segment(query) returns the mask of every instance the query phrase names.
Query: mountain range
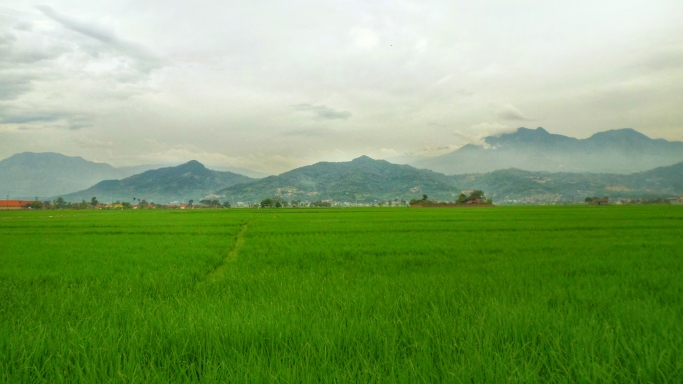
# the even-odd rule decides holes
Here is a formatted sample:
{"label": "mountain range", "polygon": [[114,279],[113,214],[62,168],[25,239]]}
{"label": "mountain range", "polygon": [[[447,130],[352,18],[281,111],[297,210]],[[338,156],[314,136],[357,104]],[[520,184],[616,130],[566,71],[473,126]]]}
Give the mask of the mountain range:
{"label": "mountain range", "polygon": [[551,133],[542,128],[532,129],[520,128],[514,133],[485,137],[483,145],[468,144],[452,152],[443,155],[411,162],[413,166],[443,173],[448,175],[490,172],[503,169],[516,168],[530,171],[611,173],[624,174],[649,170],[657,167],[670,165],[683,161],[683,142],[672,142],[662,139],[652,139],[632,129],[623,129],[600,132],[586,139],[578,139]]}
{"label": "mountain range", "polygon": [[23,152],[0,161],[0,193],[6,193],[15,198],[32,199],[36,197],[53,196],[72,192],[76,190],[87,188],[102,180],[111,179],[122,179],[152,169],[159,168],[161,165],[144,165],[129,167],[116,168],[108,164],[89,161],[79,157],[71,157],[56,153],[41,153]]}
{"label": "mountain range", "polygon": [[351,202],[366,202],[381,201],[425,194],[441,199],[455,199],[460,192],[446,175],[426,170],[420,170],[410,166],[392,164],[383,160],[373,160],[365,155],[348,162],[320,162],[313,165],[301,167],[277,176],[271,176],[252,183],[234,185],[218,191],[217,194],[223,195],[231,201],[257,201],[265,197],[280,196],[289,199],[314,201],[324,199]]}
{"label": "mountain range", "polygon": [[[0,162],[0,187],[12,191],[12,196],[64,197],[68,201],[90,200],[94,195],[101,201],[119,200],[133,202],[133,197],[161,203],[193,199],[198,200],[211,194],[233,202],[256,202],[268,197],[280,197],[305,201],[328,200],[343,202],[367,202],[419,198],[424,194],[436,200],[455,200],[462,190],[481,189],[497,202],[540,202],[581,200],[586,197],[607,195],[619,198],[664,197],[683,195],[683,162],[674,161],[683,156],[683,143],[651,139],[632,130],[606,131],[581,140],[551,134],[541,128],[534,130],[522,128],[516,132],[486,139],[487,147],[467,146],[442,157],[460,162],[451,175],[363,156],[348,162],[322,162],[298,168],[279,175],[257,179],[236,173],[211,170],[196,161],[174,166],[148,170],[143,166],[137,168],[115,168],[107,164],[89,162],[81,158],[49,153],[40,154],[26,153],[15,155]],[[572,167],[579,169],[590,168],[593,172],[573,171],[546,171]],[[600,171],[604,169],[627,170],[626,165],[639,171],[625,173]],[[489,169],[499,167],[506,168],[463,174],[462,169]],[[666,162],[676,162],[646,170],[639,168]],[[592,166],[599,158],[602,150],[605,163]],[[560,164],[560,160],[570,162],[571,167]],[[626,158],[630,150],[632,159]]]}
{"label": "mountain range", "polygon": [[253,203],[268,197],[281,197],[288,200],[314,201],[321,200],[368,203],[391,200],[409,200],[426,194],[431,199],[453,201],[464,190],[481,189],[497,203],[528,203],[580,201],[589,196],[609,196],[623,199],[683,196],[683,162],[674,165],[631,174],[559,173],[525,171],[516,169],[501,170],[487,173],[449,176],[435,172],[362,156],[351,161],[338,163],[322,162],[263,179],[254,179],[235,173],[211,171],[195,160],[179,166],[148,171],[122,180],[103,181],[88,189],[63,196],[67,201],[88,200],[95,195],[101,201],[119,200],[132,201],[133,197],[161,203],[193,199],[197,201],[205,196],[213,194],[223,201]]}
{"label": "mountain range", "polygon": [[570,202],[582,200],[586,197],[601,196],[608,196],[619,199],[630,199],[683,196],[683,162],[669,166],[656,168],[648,171],[629,174],[617,174],[529,172],[517,169],[500,170],[488,173],[450,176],[454,183],[466,189],[475,189],[484,190],[495,202],[504,203]]}
{"label": "mountain range", "polygon": [[235,184],[252,182],[256,179],[230,172],[222,172],[210,170],[197,161],[192,161],[175,167],[169,167],[148,171],[120,180],[108,180],[102,181],[87,189],[62,196],[66,201],[79,201],[83,200],[90,201],[91,197],[96,197],[101,201],[106,202],[119,200],[124,201],[133,201],[133,198],[144,199],[149,202],[166,203],[173,201],[180,201],[194,199],[198,200],[219,190]]}
{"label": "mountain range", "polygon": [[[12,198],[30,199],[67,194],[88,188],[104,180],[119,180],[150,170],[174,166],[179,164],[150,164],[116,168],[108,164],[89,161],[79,157],[72,157],[50,152],[43,153],[23,152],[0,161],[0,194],[9,194]],[[248,176],[254,178],[261,178],[269,175],[243,168],[220,166],[208,166],[209,169],[217,171],[226,171]]]}

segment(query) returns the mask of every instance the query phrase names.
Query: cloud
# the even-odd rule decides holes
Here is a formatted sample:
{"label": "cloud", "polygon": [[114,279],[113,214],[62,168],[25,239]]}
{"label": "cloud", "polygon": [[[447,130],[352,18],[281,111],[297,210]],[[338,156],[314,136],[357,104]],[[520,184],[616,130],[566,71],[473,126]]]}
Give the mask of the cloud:
{"label": "cloud", "polygon": [[318,137],[327,136],[336,132],[332,129],[324,127],[311,127],[309,128],[303,128],[285,131],[283,134],[285,136],[291,136],[314,137]]}
{"label": "cloud", "polygon": [[322,105],[301,104],[293,106],[294,111],[309,113],[312,114],[315,118],[323,120],[348,120],[352,116],[351,112],[342,110],[338,110]]}
{"label": "cloud", "polygon": [[77,112],[52,109],[44,109],[11,105],[9,106],[0,104],[0,126],[8,126],[16,125],[21,130],[26,130],[48,128],[59,128],[63,129],[76,130],[92,126],[92,118],[88,115]]}
{"label": "cloud", "polygon": [[[683,141],[683,40],[683,8],[675,2],[526,3],[506,2],[506,12],[490,12],[491,3],[399,0],[394,2],[355,1],[339,3],[305,0],[297,3],[223,2],[136,2],[43,2],[39,9],[27,0],[4,0],[0,10],[0,128],[17,139],[0,137],[0,157],[35,148],[83,155],[107,153],[75,138],[82,136],[113,142],[112,159],[131,165],[148,161],[136,155],[163,151],[144,147],[147,139],[165,140],[169,146],[193,144],[193,153],[204,153],[215,164],[221,162],[207,154],[224,152],[237,167],[239,157],[252,168],[286,170],[275,155],[292,159],[287,165],[299,165],[324,159],[347,159],[341,155],[329,155],[334,148],[349,154],[381,154],[377,148],[390,148],[400,153],[480,142],[483,137],[532,122],[564,135],[586,137],[600,130],[630,126],[650,136]],[[41,132],[19,132],[23,128]]]}
{"label": "cloud", "polygon": [[35,7],[48,17],[58,22],[68,28],[108,44],[121,44],[121,43],[114,33],[100,28],[96,26],[73,19],[63,15],[55,11],[50,6],[44,5],[38,5]]}
{"label": "cloud", "polygon": [[39,122],[53,122],[61,119],[65,116],[59,112],[39,111],[20,111],[22,112],[3,110],[0,119],[0,125],[7,124],[23,124]]}
{"label": "cloud", "polygon": [[105,46],[119,53],[134,59],[136,68],[143,73],[148,73],[157,68],[163,66],[162,61],[143,46],[121,39],[112,31],[107,30],[96,25],[78,20],[59,13],[49,6],[45,5],[39,5],[35,7],[49,18],[59,23],[66,28],[91,38],[101,43]]}
{"label": "cloud", "polygon": [[373,30],[365,28],[354,28],[350,30],[350,35],[354,42],[356,46],[362,49],[371,49],[378,45],[379,39],[377,35]]}
{"label": "cloud", "polygon": [[528,121],[533,120],[525,115],[524,113],[512,104],[505,104],[498,110],[497,115],[500,118],[507,120],[515,120]]}
{"label": "cloud", "polygon": [[0,101],[7,100],[12,100],[29,91],[32,89],[31,82],[33,78],[32,76],[24,73],[6,73],[0,72]]}
{"label": "cloud", "polygon": [[485,142],[485,138],[489,136],[497,136],[506,133],[510,133],[516,131],[516,128],[507,125],[494,122],[482,122],[471,126],[467,132],[458,131],[454,132],[454,135],[467,144],[479,145],[487,149],[491,147]]}
{"label": "cloud", "polygon": [[392,156],[390,157],[397,156],[400,154],[395,149],[389,148],[379,148],[379,151],[382,157],[382,158]]}
{"label": "cloud", "polygon": [[114,143],[111,141],[104,141],[92,138],[84,137],[81,136],[75,139],[76,144],[80,147],[85,148],[96,148],[109,149],[114,148]]}
{"label": "cloud", "polygon": [[70,49],[67,44],[50,42],[48,45],[45,37],[33,34],[28,30],[19,30],[0,24],[0,69],[5,68],[15,71],[25,65],[56,58]]}

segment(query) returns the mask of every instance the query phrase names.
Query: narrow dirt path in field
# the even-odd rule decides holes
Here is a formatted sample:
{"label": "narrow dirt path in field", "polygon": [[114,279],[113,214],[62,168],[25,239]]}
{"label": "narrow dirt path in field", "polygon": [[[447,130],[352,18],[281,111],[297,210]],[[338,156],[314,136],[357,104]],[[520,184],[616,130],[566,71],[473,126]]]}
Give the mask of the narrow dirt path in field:
{"label": "narrow dirt path in field", "polygon": [[240,250],[243,246],[245,241],[245,234],[248,228],[249,222],[245,222],[242,226],[241,230],[236,234],[235,238],[235,242],[233,246],[226,257],[221,263],[207,275],[205,281],[208,282],[213,282],[221,279],[228,264],[236,259],[238,254]]}

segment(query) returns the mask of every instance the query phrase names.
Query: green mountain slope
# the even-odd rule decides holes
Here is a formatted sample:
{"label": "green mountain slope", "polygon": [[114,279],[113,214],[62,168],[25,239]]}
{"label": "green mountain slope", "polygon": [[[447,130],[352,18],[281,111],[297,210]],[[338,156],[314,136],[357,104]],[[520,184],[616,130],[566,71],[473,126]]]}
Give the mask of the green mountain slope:
{"label": "green mountain slope", "polygon": [[656,197],[662,197],[683,195],[683,162],[673,165],[627,175],[615,174],[529,172],[516,169],[510,169],[481,174],[460,175],[450,176],[454,183],[468,189],[482,189],[497,202],[526,202],[579,201],[589,196],[607,196],[626,199]]}
{"label": "green mountain slope", "polygon": [[171,167],[148,171],[122,180],[109,180],[103,181],[85,190],[69,194],[63,196],[66,201],[74,201],[89,200],[95,195],[99,201],[105,202],[113,200],[132,201],[134,197],[140,199],[144,199],[149,202],[164,203],[192,199],[197,200],[220,189],[237,184],[250,182],[255,179],[230,172],[221,172],[209,170],[196,160],[175,167]]}
{"label": "green mountain slope", "polygon": [[419,170],[410,166],[392,164],[382,160],[373,160],[365,155],[349,162],[322,162],[292,170],[277,176],[271,176],[252,183],[232,186],[217,192],[232,201],[255,202],[267,197],[281,196],[287,199],[296,199],[304,201],[331,200],[342,202],[368,202],[393,200],[397,198],[407,200],[427,194],[431,198],[454,200],[460,192],[451,179],[442,174],[426,170]]}

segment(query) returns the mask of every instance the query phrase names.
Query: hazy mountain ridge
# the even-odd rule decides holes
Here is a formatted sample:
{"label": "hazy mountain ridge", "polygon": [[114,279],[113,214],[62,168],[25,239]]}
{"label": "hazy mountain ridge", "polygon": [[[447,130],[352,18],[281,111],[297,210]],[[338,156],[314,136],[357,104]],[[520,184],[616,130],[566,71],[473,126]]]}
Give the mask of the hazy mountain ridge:
{"label": "hazy mountain ridge", "polygon": [[232,201],[257,201],[266,197],[281,196],[287,199],[309,200],[331,200],[343,202],[366,202],[418,198],[425,194],[434,199],[454,200],[462,190],[481,189],[497,202],[528,201],[547,202],[560,201],[564,202],[579,201],[589,196],[610,196],[617,198],[665,197],[683,195],[683,162],[674,165],[626,175],[618,174],[532,172],[515,169],[500,170],[488,173],[448,176],[434,172],[403,165],[397,165],[363,156],[350,162],[334,163],[319,163],[290,171],[278,176],[273,176],[251,183],[232,186],[218,192]]}
{"label": "hazy mountain ridge", "polygon": [[133,198],[144,199],[149,202],[166,203],[173,201],[181,201],[191,199],[197,200],[218,190],[235,184],[255,181],[252,178],[230,172],[222,172],[209,170],[200,163],[194,160],[176,167],[170,167],[147,171],[121,180],[108,180],[100,182],[90,188],[61,196],[68,201],[80,201],[84,199],[88,201],[94,196],[103,202],[120,200],[132,202]]}
{"label": "hazy mountain ridge", "polygon": [[89,189],[63,196],[68,201],[88,200],[95,195],[101,201],[119,200],[130,201],[135,197],[161,203],[199,198],[211,194],[225,196],[220,200],[256,202],[268,197],[280,196],[289,200],[295,199],[304,201],[331,200],[341,202],[368,202],[419,198],[425,193],[432,199],[453,201],[463,190],[481,189],[497,203],[530,202],[561,202],[580,201],[589,196],[609,196],[613,198],[669,197],[683,194],[683,162],[675,165],[627,175],[618,174],[533,172],[516,169],[501,170],[488,173],[448,176],[438,173],[405,165],[398,165],[364,156],[348,162],[322,162],[258,180],[228,172],[211,171],[195,160],[179,166],[150,171],[121,180],[110,180],[101,182]]}
{"label": "hazy mountain ridge", "polygon": [[531,171],[564,172],[585,173],[583,172],[625,174],[644,171],[658,167],[671,165],[683,161],[683,142],[672,142],[662,139],[652,139],[632,129],[623,129],[600,132],[586,139],[578,139],[551,133],[542,128],[535,129],[519,128],[516,132],[485,138],[483,146],[468,144],[455,151],[436,157],[415,161],[411,165],[451,175],[474,173],[486,173],[502,169],[515,168]]}
{"label": "hazy mountain ridge", "polygon": [[156,169],[159,165],[147,165],[117,168],[105,163],[98,163],[86,160],[81,157],[71,157],[51,152],[41,153],[23,152],[0,161],[0,186],[2,193],[6,193],[15,198],[30,198],[52,196],[90,187],[96,183],[108,179],[120,179],[151,169]]}
{"label": "hazy mountain ridge", "polygon": [[277,176],[271,176],[252,183],[232,186],[217,192],[234,202],[240,201],[251,202],[258,201],[266,197],[282,196],[288,199],[296,199],[304,201],[327,200],[354,202],[365,202],[382,201],[421,196],[425,194],[435,198],[446,199],[455,199],[460,192],[450,179],[444,175],[426,170],[420,170],[410,166],[392,164],[383,160],[374,160],[366,156],[362,156],[351,161],[338,163],[322,162],[292,170]]}
{"label": "hazy mountain ridge", "polygon": [[683,195],[683,162],[669,166],[656,168],[648,171],[625,175],[619,174],[571,173],[532,172],[515,169],[500,170],[488,173],[450,176],[455,184],[459,185],[466,189],[482,189],[497,202],[510,202],[514,200],[521,202],[580,201],[589,196],[609,196],[614,199],[632,199],[658,197],[667,197]]}

